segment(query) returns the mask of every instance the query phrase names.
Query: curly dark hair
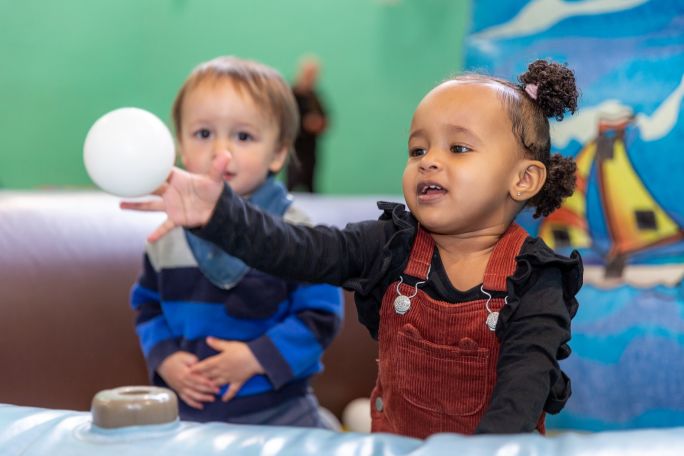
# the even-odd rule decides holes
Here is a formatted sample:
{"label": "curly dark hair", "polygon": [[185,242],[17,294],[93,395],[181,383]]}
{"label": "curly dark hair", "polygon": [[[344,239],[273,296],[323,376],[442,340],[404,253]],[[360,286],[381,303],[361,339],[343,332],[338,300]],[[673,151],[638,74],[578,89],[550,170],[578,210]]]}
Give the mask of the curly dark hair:
{"label": "curly dark hair", "polygon": [[[526,85],[532,84],[537,87],[536,105],[540,108],[546,117],[553,117],[559,121],[563,120],[565,111],[569,110],[573,115],[576,110],[579,96],[573,71],[563,65],[542,60],[537,60],[530,64],[527,71],[518,77],[521,84],[521,89],[525,89]],[[527,95],[531,97],[529,93],[525,91]]]}
{"label": "curly dark hair", "polygon": [[[514,131],[518,133],[521,142],[534,158],[542,162],[547,168],[547,179],[540,192],[527,203],[535,208],[534,217],[547,216],[561,205],[563,199],[573,194],[576,183],[576,164],[574,160],[557,154],[550,155],[550,139],[548,118],[552,117],[559,121],[563,120],[566,110],[572,114],[576,111],[579,94],[576,84],[574,73],[564,65],[543,60],[538,60],[531,63],[526,72],[518,77],[521,84],[518,88],[525,96],[517,109],[511,105],[508,111],[518,111],[518,115],[512,115],[512,120],[519,116],[517,129],[515,128],[516,120],[514,120]],[[525,89],[531,84],[536,90],[536,99]],[[524,123],[536,125],[528,133]],[[526,110],[532,111],[526,114]]]}
{"label": "curly dark hair", "polygon": [[575,187],[576,164],[573,159],[550,153],[551,145],[548,117],[552,117],[559,121],[563,119],[566,111],[576,112],[579,95],[573,71],[561,64],[544,60],[536,60],[529,65],[527,71],[518,77],[521,84],[515,84],[503,79],[482,75],[464,75],[454,79],[461,80],[495,81],[512,90],[501,90],[502,101],[511,120],[513,133],[520,143],[527,156],[544,164],[547,170],[547,179],[540,192],[528,201],[527,205],[535,207],[534,218],[548,215],[560,206],[563,199],[573,194]]}

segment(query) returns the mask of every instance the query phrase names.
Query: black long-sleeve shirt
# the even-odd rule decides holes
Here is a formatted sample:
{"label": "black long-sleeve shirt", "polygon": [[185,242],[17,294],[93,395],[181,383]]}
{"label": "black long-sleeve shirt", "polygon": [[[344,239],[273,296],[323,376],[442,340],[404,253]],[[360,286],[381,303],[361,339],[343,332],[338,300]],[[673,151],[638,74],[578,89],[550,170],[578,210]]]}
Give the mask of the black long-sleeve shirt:
{"label": "black long-sleeve shirt", "polygon": [[[383,212],[379,220],[350,224],[343,230],[325,226],[312,227],[289,225],[254,208],[234,194],[226,185],[209,223],[194,233],[215,243],[255,268],[287,279],[337,284],[354,292],[359,319],[377,339],[381,300],[388,286],[399,278],[407,263],[417,228],[417,220],[399,203],[378,203]],[[501,343],[497,372],[497,381],[490,404],[477,429],[477,433],[504,433],[527,432],[534,430],[541,412],[558,413],[563,407],[571,393],[570,380],[560,369],[558,361],[569,356],[570,321],[579,307],[575,297],[582,283],[582,262],[575,251],[570,258],[556,254],[539,239],[527,238],[517,259],[517,270],[507,281],[508,304],[501,309],[496,331]],[[455,303],[481,298],[479,286],[464,292],[454,289],[447,276],[437,251],[434,252],[431,278],[421,289],[433,298]]]}

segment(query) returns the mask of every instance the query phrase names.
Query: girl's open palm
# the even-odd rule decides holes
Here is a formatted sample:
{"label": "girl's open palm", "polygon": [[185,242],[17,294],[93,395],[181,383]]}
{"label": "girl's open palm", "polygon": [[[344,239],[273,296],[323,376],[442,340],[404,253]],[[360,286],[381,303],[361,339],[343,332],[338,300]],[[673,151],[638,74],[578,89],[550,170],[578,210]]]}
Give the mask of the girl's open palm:
{"label": "girl's open palm", "polygon": [[228,162],[228,154],[221,154],[214,159],[211,169],[207,175],[193,174],[178,168],[174,167],[166,182],[153,193],[162,199],[140,202],[120,202],[120,208],[141,211],[161,211],[166,213],[167,217],[166,221],[147,237],[150,242],[155,242],[177,226],[192,228],[201,226],[207,223],[211,215],[223,189],[223,173]]}

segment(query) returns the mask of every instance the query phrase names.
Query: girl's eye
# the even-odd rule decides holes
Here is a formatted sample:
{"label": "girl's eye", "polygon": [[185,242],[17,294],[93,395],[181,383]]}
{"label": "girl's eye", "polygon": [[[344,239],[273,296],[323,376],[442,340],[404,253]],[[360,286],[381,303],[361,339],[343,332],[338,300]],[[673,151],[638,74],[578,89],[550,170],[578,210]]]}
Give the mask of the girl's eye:
{"label": "girl's eye", "polygon": [[457,154],[471,151],[472,150],[468,147],[463,145],[452,145],[450,149],[452,153],[457,153]]}
{"label": "girl's eye", "polygon": [[411,148],[409,151],[409,156],[412,157],[417,157],[425,155],[426,152],[425,149],[421,148]]}
{"label": "girl's eye", "polygon": [[206,139],[210,137],[212,135],[211,134],[210,130],[206,129],[198,129],[194,134],[195,137],[202,139]]}
{"label": "girl's eye", "polygon": [[253,139],[253,136],[250,134],[246,132],[238,132],[237,135],[237,139],[240,141],[249,141]]}

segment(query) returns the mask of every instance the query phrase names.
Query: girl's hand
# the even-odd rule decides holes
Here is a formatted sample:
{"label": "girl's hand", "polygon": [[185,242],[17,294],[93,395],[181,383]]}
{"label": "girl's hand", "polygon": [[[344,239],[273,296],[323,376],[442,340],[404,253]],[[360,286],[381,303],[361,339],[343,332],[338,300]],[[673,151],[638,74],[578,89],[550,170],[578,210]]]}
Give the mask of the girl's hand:
{"label": "girl's hand", "polygon": [[193,174],[175,167],[166,182],[152,194],[161,196],[161,199],[141,202],[120,202],[120,208],[142,211],[162,211],[167,213],[167,220],[148,237],[149,242],[155,242],[176,227],[181,226],[191,228],[202,226],[208,222],[223,189],[223,175],[229,160],[228,154],[221,154],[215,158],[207,175]]}
{"label": "girl's hand", "polygon": [[191,366],[195,365],[198,360],[196,356],[188,352],[179,351],[167,357],[160,365],[157,370],[158,373],[167,384],[178,394],[181,399],[191,407],[201,410],[203,409],[203,402],[214,402],[214,395],[220,390],[209,379],[200,374],[191,372]]}
{"label": "girl's hand", "polygon": [[230,384],[222,399],[225,402],[233,398],[246,381],[256,374],[264,374],[264,369],[245,343],[238,341],[231,341],[208,337],[206,340],[208,345],[220,353],[205,359],[191,367],[191,372],[205,376],[212,382],[217,385]]}

